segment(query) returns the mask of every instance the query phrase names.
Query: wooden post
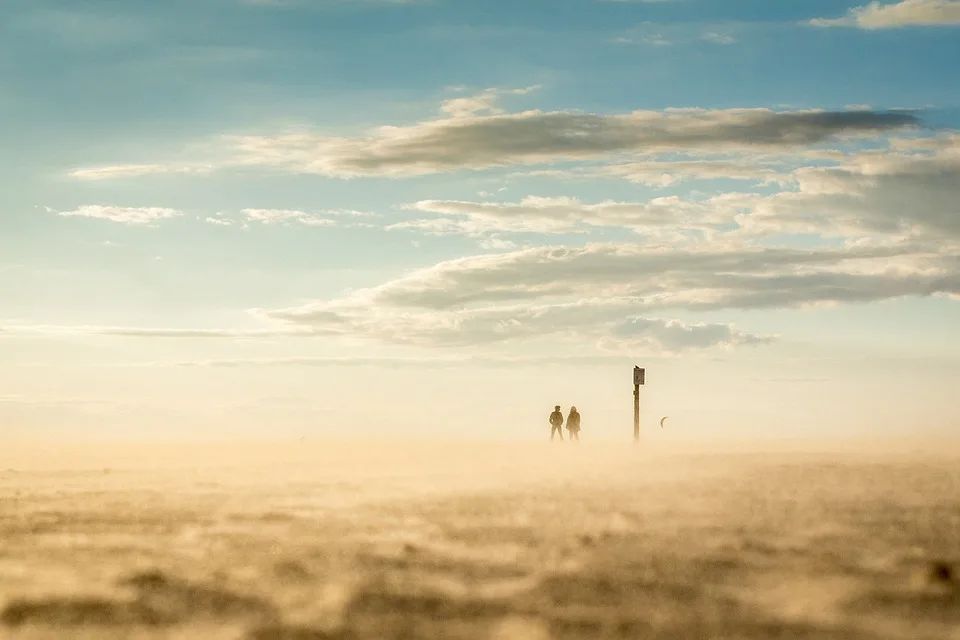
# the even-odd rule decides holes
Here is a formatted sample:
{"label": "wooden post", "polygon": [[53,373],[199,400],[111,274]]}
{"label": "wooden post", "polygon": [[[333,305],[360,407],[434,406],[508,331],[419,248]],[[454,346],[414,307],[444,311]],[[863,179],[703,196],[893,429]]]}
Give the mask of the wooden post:
{"label": "wooden post", "polygon": [[634,369],[634,436],[635,442],[639,442],[639,408],[640,386],[644,384],[645,380],[645,369],[635,366]]}
{"label": "wooden post", "polygon": [[634,388],[634,438],[636,442],[639,442],[639,385],[635,383]]}

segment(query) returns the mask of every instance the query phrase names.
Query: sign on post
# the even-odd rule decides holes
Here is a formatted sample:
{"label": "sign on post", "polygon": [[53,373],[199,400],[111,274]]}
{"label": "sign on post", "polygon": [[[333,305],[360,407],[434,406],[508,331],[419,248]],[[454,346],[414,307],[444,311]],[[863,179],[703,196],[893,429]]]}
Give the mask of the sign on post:
{"label": "sign on post", "polygon": [[644,385],[645,369],[635,366],[634,369],[634,386]]}

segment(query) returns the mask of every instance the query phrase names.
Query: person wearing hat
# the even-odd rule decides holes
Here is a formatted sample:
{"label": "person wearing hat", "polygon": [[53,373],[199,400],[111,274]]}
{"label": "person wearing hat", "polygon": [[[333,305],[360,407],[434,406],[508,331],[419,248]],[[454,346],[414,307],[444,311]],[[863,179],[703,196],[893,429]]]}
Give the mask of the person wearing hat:
{"label": "person wearing hat", "polygon": [[550,416],[549,421],[551,425],[551,433],[550,435],[551,441],[554,440],[555,433],[559,435],[561,440],[563,440],[562,431],[562,427],[564,419],[561,411],[560,410],[560,405],[556,405]]}
{"label": "person wearing hat", "polygon": [[567,429],[569,432],[569,436],[570,440],[575,440],[579,441],[579,433],[581,429],[580,424],[580,415],[575,406],[571,406],[570,412],[567,418]]}

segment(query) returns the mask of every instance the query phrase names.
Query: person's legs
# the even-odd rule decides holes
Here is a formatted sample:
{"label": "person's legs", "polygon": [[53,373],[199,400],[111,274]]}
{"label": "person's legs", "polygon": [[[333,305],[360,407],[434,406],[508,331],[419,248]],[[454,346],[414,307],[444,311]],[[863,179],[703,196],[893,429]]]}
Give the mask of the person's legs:
{"label": "person's legs", "polygon": [[562,428],[558,426],[552,426],[551,433],[551,440],[555,439],[554,438],[555,433],[560,436],[560,440],[563,440],[562,432]]}

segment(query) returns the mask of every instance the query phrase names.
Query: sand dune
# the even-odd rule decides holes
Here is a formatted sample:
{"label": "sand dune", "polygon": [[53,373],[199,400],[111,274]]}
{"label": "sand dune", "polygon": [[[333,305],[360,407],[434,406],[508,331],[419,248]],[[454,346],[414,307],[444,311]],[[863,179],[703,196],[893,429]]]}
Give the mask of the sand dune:
{"label": "sand dune", "polygon": [[94,449],[24,454],[0,478],[0,638],[162,638],[297,639],[480,638],[494,640],[616,638],[960,638],[960,589],[956,575],[960,550],[960,454],[744,453],[637,451],[630,445],[517,445],[353,446],[326,443],[252,448],[170,448]]}

